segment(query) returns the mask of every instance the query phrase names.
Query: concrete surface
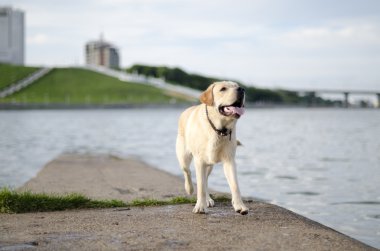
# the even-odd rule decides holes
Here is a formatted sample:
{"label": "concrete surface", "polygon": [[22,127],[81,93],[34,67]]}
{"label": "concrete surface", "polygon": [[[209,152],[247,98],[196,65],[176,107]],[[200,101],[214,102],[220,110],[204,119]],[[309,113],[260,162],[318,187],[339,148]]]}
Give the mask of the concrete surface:
{"label": "concrete surface", "polygon": [[49,163],[38,173],[36,177],[24,184],[19,190],[29,190],[35,192],[57,193],[61,194],[74,192],[78,192],[97,199],[119,199],[124,201],[128,201],[137,198],[150,198],[163,199],[181,195],[185,195],[184,182],[179,178],[171,174],[149,166],[141,161],[130,159],[121,159],[115,156],[67,155],[61,155]]}

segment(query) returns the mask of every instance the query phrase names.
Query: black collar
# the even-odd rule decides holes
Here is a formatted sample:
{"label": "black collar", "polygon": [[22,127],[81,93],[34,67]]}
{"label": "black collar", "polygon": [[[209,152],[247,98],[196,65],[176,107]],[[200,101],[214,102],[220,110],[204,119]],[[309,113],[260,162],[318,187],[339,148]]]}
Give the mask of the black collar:
{"label": "black collar", "polygon": [[217,129],[210,119],[208,115],[208,111],[206,103],[205,106],[206,116],[209,123],[213,130],[220,136],[225,136],[229,135],[229,139],[231,142],[231,139],[232,129],[228,129],[224,127],[221,129]]}

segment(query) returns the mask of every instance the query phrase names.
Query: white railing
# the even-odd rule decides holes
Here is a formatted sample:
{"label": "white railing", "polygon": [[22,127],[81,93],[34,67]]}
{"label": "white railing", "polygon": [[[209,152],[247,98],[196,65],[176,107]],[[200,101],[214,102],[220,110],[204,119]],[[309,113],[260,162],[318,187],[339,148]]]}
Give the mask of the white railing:
{"label": "white railing", "polygon": [[100,66],[91,65],[87,65],[82,68],[90,70],[110,76],[117,78],[122,81],[127,82],[131,82],[149,85],[166,90],[172,92],[180,94],[194,99],[198,99],[201,93],[200,91],[188,87],[176,85],[167,82],[163,79],[160,78],[148,77],[144,75],[126,73],[126,72],[119,71]]}
{"label": "white railing", "polygon": [[27,77],[11,85],[0,92],[0,98],[3,98],[21,90],[22,89],[28,86],[34,82],[48,73],[51,69],[52,68],[41,68]]}

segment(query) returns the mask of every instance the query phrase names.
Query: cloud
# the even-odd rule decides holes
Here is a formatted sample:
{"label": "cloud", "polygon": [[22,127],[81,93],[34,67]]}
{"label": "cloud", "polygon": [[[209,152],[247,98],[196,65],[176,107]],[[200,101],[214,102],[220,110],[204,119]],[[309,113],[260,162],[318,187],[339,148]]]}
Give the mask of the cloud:
{"label": "cloud", "polygon": [[34,45],[40,45],[47,44],[49,41],[48,36],[45,34],[34,34],[36,35],[28,36],[27,39],[27,44]]}
{"label": "cloud", "polygon": [[363,47],[368,46],[378,46],[380,43],[380,21],[374,22],[369,21],[365,22],[352,22],[355,20],[345,20],[338,22],[336,21],[320,26],[303,27],[292,30],[280,35],[278,38],[280,42],[287,46],[300,48],[332,48],[344,46],[352,46],[356,47],[361,46]]}

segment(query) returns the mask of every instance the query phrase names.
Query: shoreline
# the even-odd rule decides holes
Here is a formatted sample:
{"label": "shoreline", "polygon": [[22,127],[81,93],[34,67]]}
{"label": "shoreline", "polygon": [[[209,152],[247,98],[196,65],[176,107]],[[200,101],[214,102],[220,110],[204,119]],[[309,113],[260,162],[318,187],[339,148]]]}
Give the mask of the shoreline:
{"label": "shoreline", "polygon": [[[187,103],[159,104],[150,103],[140,104],[71,104],[59,103],[55,104],[35,103],[0,103],[0,111],[15,110],[80,110],[103,109],[140,109],[159,108],[157,109],[186,108],[190,106],[198,104],[199,103]],[[247,104],[245,108],[254,109],[336,109],[349,110],[353,109],[358,110],[380,110],[378,107],[364,107],[352,106],[348,107],[326,106],[319,106],[297,105],[291,105],[283,104],[285,105],[273,104]]]}
{"label": "shoreline", "polygon": [[[113,209],[77,210],[56,212],[7,215],[0,214],[0,248],[16,249],[17,247],[36,248],[43,250],[59,249],[68,250],[91,249],[114,249],[118,250],[131,249],[135,250],[146,249],[236,249],[240,250],[255,249],[276,250],[280,249],[291,250],[299,249],[316,250],[377,250],[369,246],[334,230],[283,208],[257,200],[248,203],[251,212],[245,217],[234,212],[230,203],[219,203],[205,215],[191,213],[193,205],[183,205]],[[97,155],[62,155],[48,163],[37,175],[18,189],[59,194],[73,192],[82,193],[92,198],[109,199],[120,199],[124,201],[141,198],[167,199],[172,197],[185,195],[182,179],[133,159],[121,159],[117,157]]]}

